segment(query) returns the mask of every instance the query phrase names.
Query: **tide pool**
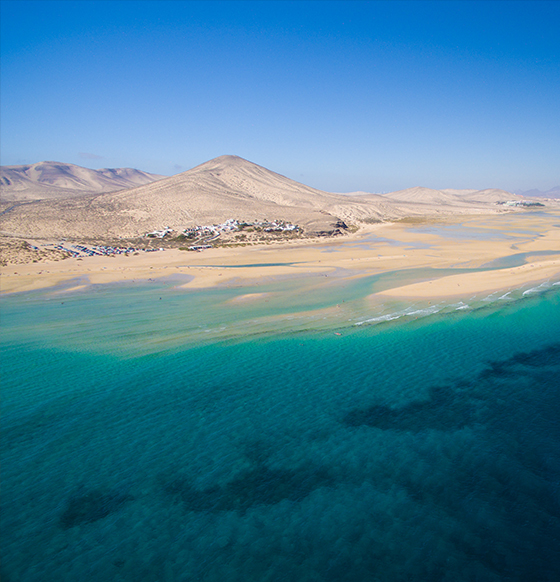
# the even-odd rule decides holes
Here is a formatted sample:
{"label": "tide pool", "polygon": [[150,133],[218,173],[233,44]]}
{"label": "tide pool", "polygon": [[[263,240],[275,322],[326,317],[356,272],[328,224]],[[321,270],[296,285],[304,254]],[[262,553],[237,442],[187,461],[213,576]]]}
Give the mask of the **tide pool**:
{"label": "tide pool", "polygon": [[131,285],[98,286],[73,294],[50,290],[2,298],[2,581],[30,582],[94,580],[239,581],[551,581],[560,579],[560,286],[542,286],[457,304],[371,307],[366,296],[388,284],[430,276],[428,271],[349,280],[340,277],[264,282],[254,288],[219,288],[188,293],[173,280]]}

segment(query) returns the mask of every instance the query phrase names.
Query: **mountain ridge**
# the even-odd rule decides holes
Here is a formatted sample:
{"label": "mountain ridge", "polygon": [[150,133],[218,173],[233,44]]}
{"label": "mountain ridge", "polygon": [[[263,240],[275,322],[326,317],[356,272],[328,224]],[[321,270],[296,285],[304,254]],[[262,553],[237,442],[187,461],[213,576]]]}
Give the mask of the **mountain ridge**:
{"label": "mountain ridge", "polygon": [[116,192],[101,192],[33,201],[5,208],[0,218],[2,233],[12,235],[47,237],[97,238],[134,238],[149,232],[169,227],[177,233],[188,227],[222,223],[231,218],[247,221],[281,220],[300,225],[307,235],[335,232],[337,222],[369,223],[400,219],[410,216],[443,216],[451,214],[470,214],[498,212],[502,210],[496,203],[516,197],[510,193],[499,190],[436,190],[418,187],[384,195],[372,194],[348,195],[325,192],[300,183],[235,155],[225,155],[208,161],[176,175]]}
{"label": "mountain ridge", "polygon": [[524,191],[516,190],[515,193],[525,197],[532,197],[553,198],[560,199],[560,186],[556,186],[546,191],[542,191],[538,189],[532,189]]}
{"label": "mountain ridge", "polygon": [[16,202],[20,201],[71,197],[86,194],[116,191],[151,183],[166,177],[157,175],[130,168],[105,168],[94,170],[73,164],[53,161],[44,161],[33,164],[0,167],[0,178],[1,196],[3,201]]}

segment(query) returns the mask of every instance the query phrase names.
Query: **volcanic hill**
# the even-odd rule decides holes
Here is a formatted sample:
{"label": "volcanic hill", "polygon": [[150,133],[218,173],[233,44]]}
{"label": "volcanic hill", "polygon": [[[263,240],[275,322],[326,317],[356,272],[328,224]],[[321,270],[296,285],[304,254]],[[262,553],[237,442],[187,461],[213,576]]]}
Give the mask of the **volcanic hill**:
{"label": "volcanic hill", "polygon": [[0,219],[0,228],[3,234],[20,237],[85,239],[90,238],[134,238],[151,231],[170,227],[177,232],[187,227],[220,223],[230,218],[246,221],[281,220],[299,225],[307,235],[335,233],[339,221],[355,223],[399,219],[407,216],[487,213],[501,210],[496,202],[514,198],[513,194],[496,190],[488,191],[432,190],[425,188],[415,188],[385,195],[370,194],[353,196],[324,192],[304,185],[237,156],[224,155],[182,173],[143,185],[116,192],[75,195],[4,206]]}

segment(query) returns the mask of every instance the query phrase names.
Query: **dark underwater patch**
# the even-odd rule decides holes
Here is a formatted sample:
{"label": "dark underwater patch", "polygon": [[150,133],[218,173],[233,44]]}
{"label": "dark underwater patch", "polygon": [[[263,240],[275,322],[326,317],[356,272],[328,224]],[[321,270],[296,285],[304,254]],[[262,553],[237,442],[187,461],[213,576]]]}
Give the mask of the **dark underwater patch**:
{"label": "dark underwater patch", "polygon": [[480,374],[482,378],[497,377],[507,377],[519,375],[524,375],[533,373],[536,368],[542,368],[560,366],[560,343],[555,343],[543,348],[526,352],[519,352],[508,359],[501,361],[489,361],[489,368]]}
{"label": "dark underwater patch", "polygon": [[452,387],[433,387],[430,391],[430,399],[426,401],[413,402],[403,407],[394,409],[383,405],[376,405],[363,409],[358,408],[351,411],[344,417],[343,423],[349,426],[359,426],[363,425],[379,428],[383,430],[391,430],[417,432],[428,429],[447,431],[457,430],[466,426],[472,421],[473,409],[470,403],[465,399],[455,395]]}
{"label": "dark underwater patch", "polygon": [[528,352],[524,352],[516,354],[511,358],[512,362],[525,366],[534,367],[541,367],[556,366],[560,365],[560,343],[556,343],[544,348]]}
{"label": "dark underwater patch", "polygon": [[496,385],[490,393],[479,390],[480,382],[503,379],[507,380],[517,377],[530,377],[544,385],[555,381],[554,374],[546,369],[560,366],[560,343],[555,343],[543,348],[526,352],[520,352],[505,360],[490,361],[487,368],[471,380],[459,380],[445,387],[439,386],[430,388],[430,399],[423,401],[416,401],[399,408],[393,408],[382,405],[375,405],[365,408],[357,408],[350,411],[341,422],[348,426],[368,426],[388,430],[417,432],[428,429],[447,431],[458,430],[472,423],[480,401],[488,401],[496,396]]}
{"label": "dark underwater patch", "polygon": [[108,516],[116,512],[126,503],[134,499],[131,495],[114,493],[103,493],[97,490],[92,490],[83,494],[72,496],[68,501],[67,506],[60,519],[60,524],[62,528],[67,529],[82,524],[95,522]]}
{"label": "dark underwater patch", "polygon": [[168,483],[164,487],[165,492],[173,496],[181,502],[188,511],[216,512],[221,511],[239,511],[243,513],[253,506],[274,505],[284,500],[301,501],[319,487],[327,486],[332,482],[325,471],[318,469],[309,471],[305,470],[286,470],[270,469],[263,465],[241,473],[237,478],[223,486],[216,486],[201,490],[194,488],[186,477],[179,477]]}

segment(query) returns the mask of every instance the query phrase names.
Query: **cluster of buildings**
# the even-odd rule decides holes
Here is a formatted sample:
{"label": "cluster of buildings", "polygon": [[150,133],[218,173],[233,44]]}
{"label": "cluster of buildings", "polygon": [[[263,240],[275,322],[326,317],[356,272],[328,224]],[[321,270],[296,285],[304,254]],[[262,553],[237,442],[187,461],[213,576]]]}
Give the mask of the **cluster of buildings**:
{"label": "cluster of buildings", "polygon": [[[74,257],[95,256],[102,256],[125,255],[136,252],[153,252],[163,250],[163,248],[140,248],[128,247],[126,248],[103,245],[96,246],[76,245],[71,245],[65,246],[62,244],[45,244],[44,247],[50,247],[67,253]],[[32,247],[34,248],[38,250],[37,247]]]}
{"label": "cluster of buildings", "polygon": [[184,234],[193,238],[193,236],[211,236],[229,232],[242,230],[246,228],[256,228],[264,230],[266,232],[271,232],[294,231],[298,230],[299,226],[281,221],[242,222],[235,219],[228,219],[222,224],[207,226],[197,226],[185,229]]}
{"label": "cluster of buildings", "polygon": [[[209,243],[218,238],[221,234],[247,230],[248,232],[255,231],[271,233],[276,232],[293,232],[299,230],[299,226],[277,220],[273,221],[241,222],[235,219],[228,219],[224,223],[204,226],[198,226],[184,229],[182,233],[185,238],[191,239],[198,244],[188,246],[189,250],[199,251],[213,247]],[[133,253],[163,251],[163,248],[152,248],[118,247],[106,245],[67,244],[63,238],[60,244],[45,244],[41,246],[58,250],[68,254],[73,257],[126,255]],[[174,231],[169,226],[161,230],[156,230],[145,234],[144,237],[163,239]],[[35,246],[30,247],[35,250],[40,250]]]}
{"label": "cluster of buildings", "polygon": [[514,207],[539,207],[544,206],[542,203],[533,201],[521,200],[509,200],[511,201],[499,202],[497,203],[505,206]]}
{"label": "cluster of buildings", "polygon": [[[246,228],[257,228],[267,232],[297,231],[299,226],[281,221],[244,222],[240,222],[235,219],[229,219],[220,224],[197,226],[183,229],[183,235],[190,239],[212,237],[212,240],[225,233],[242,230]],[[167,226],[165,229],[148,233],[144,236],[151,238],[160,238],[162,239],[174,230]]]}
{"label": "cluster of buildings", "polygon": [[[217,239],[222,234],[245,230],[249,231],[254,230],[263,231],[269,233],[273,232],[296,231],[300,228],[296,225],[280,221],[242,222],[235,219],[229,219],[220,224],[196,226],[184,229],[182,232],[183,237],[197,241],[199,243],[188,247],[188,249],[194,251],[200,251],[205,249],[212,248],[211,242]],[[174,231],[169,227],[159,231],[154,231],[145,235],[151,238],[162,238]]]}
{"label": "cluster of buildings", "polygon": [[158,238],[162,239],[173,231],[170,227],[166,227],[165,229],[158,231],[157,230],[146,234],[145,236],[149,238]]}
{"label": "cluster of buildings", "polygon": [[280,221],[274,221],[272,222],[263,224],[265,232],[277,232],[290,231],[294,231],[298,230],[298,226]]}
{"label": "cluster of buildings", "polygon": [[239,230],[240,224],[236,219],[227,219],[223,224],[204,226],[197,226],[190,228],[184,229],[183,233],[190,238],[210,236],[214,236],[216,237],[223,233]]}

